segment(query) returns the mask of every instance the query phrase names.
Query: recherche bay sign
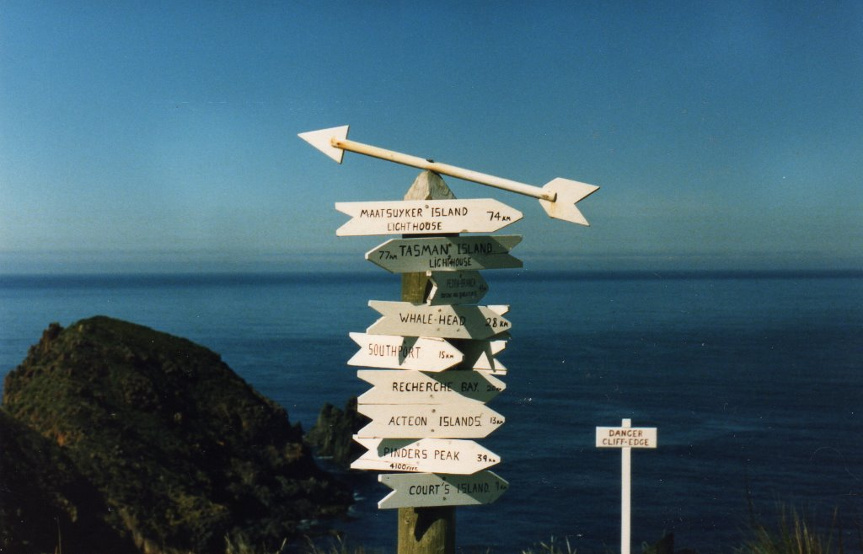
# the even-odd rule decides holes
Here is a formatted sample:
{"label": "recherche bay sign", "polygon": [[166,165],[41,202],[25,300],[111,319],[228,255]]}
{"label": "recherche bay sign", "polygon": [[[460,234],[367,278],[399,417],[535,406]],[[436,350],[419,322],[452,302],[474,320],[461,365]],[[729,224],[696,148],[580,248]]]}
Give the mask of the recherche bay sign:
{"label": "recherche bay sign", "polygon": [[506,388],[506,384],[489,373],[474,371],[450,371],[438,373],[429,373],[418,371],[381,370],[359,370],[356,375],[361,379],[372,384],[373,388],[358,397],[359,404],[441,404],[458,402],[465,399],[486,403],[493,399]]}

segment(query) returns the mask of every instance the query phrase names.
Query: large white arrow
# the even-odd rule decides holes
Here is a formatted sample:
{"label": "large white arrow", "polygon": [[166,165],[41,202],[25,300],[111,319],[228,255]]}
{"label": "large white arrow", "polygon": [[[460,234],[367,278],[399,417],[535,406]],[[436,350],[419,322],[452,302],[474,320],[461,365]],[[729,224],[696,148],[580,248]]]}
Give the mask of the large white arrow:
{"label": "large white arrow", "polygon": [[462,168],[349,140],[347,138],[349,125],[301,133],[300,137],[337,162],[341,164],[345,150],[349,151],[478,183],[536,198],[550,217],[585,225],[589,225],[586,219],[576,207],[576,203],[598,190],[597,186],[562,178],[556,178],[543,186],[539,187]]}

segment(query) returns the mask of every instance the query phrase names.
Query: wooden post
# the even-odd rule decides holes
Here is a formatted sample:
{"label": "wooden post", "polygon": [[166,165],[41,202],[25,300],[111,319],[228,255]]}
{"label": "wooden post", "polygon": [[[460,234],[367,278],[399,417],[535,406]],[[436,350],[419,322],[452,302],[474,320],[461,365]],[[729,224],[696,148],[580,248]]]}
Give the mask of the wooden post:
{"label": "wooden post", "polygon": [[[398,554],[455,554],[455,507],[398,508]],[[404,200],[432,200],[453,198],[455,197],[439,175],[430,171],[425,171],[418,176],[405,196]],[[431,287],[428,276],[424,273],[404,273],[402,277],[402,301],[417,303],[426,302]]]}

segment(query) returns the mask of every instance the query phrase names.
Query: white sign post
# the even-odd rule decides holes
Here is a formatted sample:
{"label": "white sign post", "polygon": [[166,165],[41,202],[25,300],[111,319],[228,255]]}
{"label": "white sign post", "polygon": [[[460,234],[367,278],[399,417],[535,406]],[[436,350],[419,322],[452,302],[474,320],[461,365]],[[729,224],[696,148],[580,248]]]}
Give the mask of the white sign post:
{"label": "white sign post", "polygon": [[[588,226],[588,222],[574,205],[599,187],[558,177],[539,187],[347,140],[348,126],[305,132],[298,136],[340,164],[346,150],[424,170],[402,201],[337,203],[335,208],[353,218],[336,231],[342,236],[402,234],[402,238],[389,240],[366,254],[366,258],[388,271],[402,274],[402,302],[369,301],[369,305],[383,316],[365,332],[350,335],[362,347],[349,364],[387,369],[391,371],[360,370],[359,377],[375,385],[358,402],[358,411],[372,419],[354,438],[369,450],[352,467],[415,472],[381,475],[378,479],[394,491],[379,503],[379,508],[399,508],[399,553],[455,552],[454,509],[446,507],[494,502],[508,487],[508,483],[485,468],[498,463],[500,457],[465,439],[485,437],[504,423],[504,417],[483,405],[506,387],[491,374],[503,375],[508,370],[493,357],[505,347],[511,325],[503,316],[510,308],[501,305],[477,306],[489,288],[477,270],[522,267],[522,262],[508,252],[522,240],[520,236],[457,236],[461,233],[492,233],[522,218],[521,212],[491,199],[457,200],[439,175],[447,175],[536,198],[550,217]],[[458,339],[456,352],[452,351],[442,339]],[[452,376],[422,372],[442,372],[455,366]],[[436,235],[420,239],[413,235]]]}
{"label": "white sign post", "polygon": [[432,271],[436,272],[451,271],[522,268],[522,261],[510,255],[509,251],[522,241],[522,237],[517,235],[502,235],[498,236],[465,236],[392,239],[381,244],[365,254],[367,260],[393,273],[407,273]]}
{"label": "white sign post", "polygon": [[508,483],[491,471],[484,471],[469,475],[445,475],[426,473],[408,475],[402,474],[388,474],[379,476],[378,481],[395,490],[378,503],[380,509],[408,507],[424,507],[470,505],[482,505],[491,503],[498,499],[508,488]]}
{"label": "white sign post", "polygon": [[512,324],[502,316],[507,313],[509,307],[504,305],[475,306],[471,305],[445,305],[435,306],[405,302],[369,300],[369,306],[380,313],[382,317],[366,330],[369,335],[393,335],[400,334],[413,337],[432,337],[466,339],[487,339],[510,330]]}
{"label": "white sign post", "polygon": [[631,452],[632,448],[657,448],[657,428],[631,428],[631,419],[622,419],[622,427],[596,427],[596,448],[621,448],[622,461],[621,466],[621,554],[630,554],[631,546]]}
{"label": "white sign post", "polygon": [[431,305],[476,304],[484,297],[488,290],[488,284],[478,271],[460,271],[456,272],[429,272],[432,286],[427,302]]}
{"label": "white sign post", "polygon": [[400,439],[370,438],[354,436],[354,440],[369,450],[350,465],[352,469],[361,469],[383,471],[423,472],[470,475],[499,463],[500,457],[472,440],[427,438],[419,439]]}
{"label": "white sign post", "polygon": [[388,335],[374,335],[351,332],[350,337],[362,348],[348,361],[348,365],[387,369],[419,370],[430,372],[441,372],[462,362],[464,355],[450,343],[444,339],[431,337]]}
{"label": "white sign post", "polygon": [[445,234],[469,232],[494,232],[521,219],[523,213],[494,199],[447,199],[441,200],[386,201],[382,202],[342,202],[334,204],[337,210],[351,216],[350,220],[337,230],[337,236],[352,236],[402,234]]}
{"label": "white sign post", "polygon": [[409,370],[359,370],[356,375],[361,379],[372,384],[373,388],[358,397],[359,404],[441,404],[457,402],[467,399],[484,403],[489,402],[506,388],[506,384],[489,373],[474,371],[452,371],[433,373]]}

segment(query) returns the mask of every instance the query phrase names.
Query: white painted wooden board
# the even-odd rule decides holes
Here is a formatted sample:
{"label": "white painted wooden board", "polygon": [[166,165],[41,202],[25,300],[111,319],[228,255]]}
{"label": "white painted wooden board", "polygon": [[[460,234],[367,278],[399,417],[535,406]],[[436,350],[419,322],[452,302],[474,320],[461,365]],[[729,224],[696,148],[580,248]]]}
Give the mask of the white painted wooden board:
{"label": "white painted wooden board", "polygon": [[503,416],[479,402],[464,400],[464,401],[438,405],[392,405],[380,404],[358,405],[358,412],[373,420],[356,434],[362,437],[391,438],[484,438],[501,426],[506,421]]}
{"label": "white painted wooden board", "polygon": [[490,401],[506,388],[506,384],[492,375],[473,371],[457,370],[438,373],[429,373],[417,371],[389,370],[358,370],[357,377],[375,386],[358,397],[358,404],[438,404],[461,401],[466,399],[485,403]]}
{"label": "white painted wooden board", "polygon": [[522,237],[515,235],[502,235],[498,236],[466,236],[392,239],[378,246],[365,254],[366,259],[392,273],[399,273],[432,271],[436,272],[493,269],[522,268],[522,261],[510,255],[509,251],[522,241]]}
{"label": "white painted wooden board", "polygon": [[444,339],[435,337],[414,337],[395,335],[374,335],[363,333],[349,333],[350,337],[360,346],[360,350],[348,361],[348,365],[375,368],[413,370],[440,372],[459,364],[463,358],[462,353],[454,346]]}
{"label": "white painted wooden board", "polygon": [[384,316],[367,329],[367,334],[378,335],[392,335],[471,339],[487,339],[508,331],[512,324],[502,316],[509,310],[509,306],[501,305],[479,306],[434,306],[401,302],[370,300],[368,305]]}
{"label": "white painted wooden board", "polygon": [[481,301],[489,289],[488,284],[478,271],[458,271],[456,272],[430,272],[430,279],[432,286],[427,302],[432,305],[476,304]]}
{"label": "white painted wooden board", "polygon": [[657,448],[657,428],[612,427],[596,427],[596,447],[601,448]]}
{"label": "white painted wooden board", "polygon": [[395,490],[378,503],[379,509],[418,507],[480,505],[489,504],[497,500],[508,488],[508,482],[491,471],[483,471],[472,475],[408,474],[389,474],[379,475],[378,481]]}
{"label": "white painted wooden board", "polygon": [[469,475],[488,468],[500,462],[500,457],[472,440],[427,438],[421,439],[394,439],[372,438],[354,436],[354,440],[369,450],[350,465],[352,469],[383,471],[423,472]]}
{"label": "white painted wooden board", "polygon": [[446,199],[444,200],[422,200],[355,202],[340,202],[335,204],[335,209],[352,217],[350,220],[336,231],[337,236],[355,236],[401,234],[483,233],[492,233],[519,220],[524,216],[521,212],[494,199]]}
{"label": "white painted wooden board", "polygon": [[489,372],[495,375],[506,375],[507,369],[495,356],[504,350],[508,344],[506,340],[472,340],[459,342],[459,348],[462,352],[464,357],[463,363],[472,367],[475,371]]}

